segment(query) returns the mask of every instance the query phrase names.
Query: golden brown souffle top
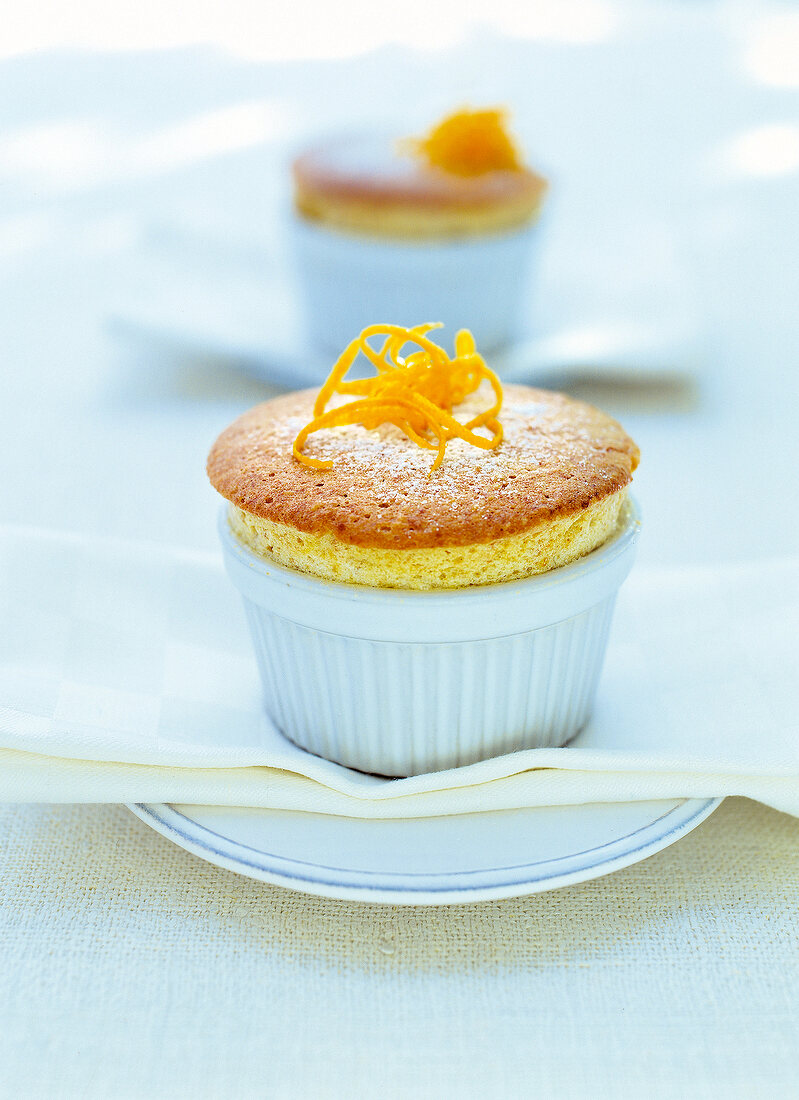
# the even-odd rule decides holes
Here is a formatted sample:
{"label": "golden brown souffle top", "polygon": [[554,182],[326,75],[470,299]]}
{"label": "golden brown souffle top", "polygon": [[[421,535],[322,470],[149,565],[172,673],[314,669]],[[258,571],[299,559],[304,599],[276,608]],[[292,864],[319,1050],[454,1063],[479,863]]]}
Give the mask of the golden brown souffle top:
{"label": "golden brown souffle top", "polygon": [[[299,430],[311,420],[316,390],[300,391],[260,404],[241,416],[219,436],[210,453],[207,468],[210,480],[222,496],[249,513],[312,534],[328,534],[352,545],[396,550],[472,544],[521,533],[551,519],[572,514],[626,487],[638,462],[639,449],[617,422],[588,404],[560,394],[524,386],[507,385],[500,417],[505,438],[497,450],[482,450],[456,439],[448,442],[444,464],[430,475],[434,452],[419,447],[391,424],[370,431],[354,425],[315,432],[305,445],[308,455],[335,460],[331,470],[317,472],[292,458],[292,444]],[[479,391],[455,411],[466,416],[485,407],[486,395]]]}
{"label": "golden brown souffle top", "polygon": [[461,176],[428,166],[420,158],[397,154],[395,140],[386,135],[346,135],[328,141],[308,150],[296,158],[293,164],[296,202],[300,211],[311,217],[319,216],[318,204],[330,201],[380,207],[406,207],[420,210],[441,211],[451,208],[477,211],[498,205],[522,203],[531,210],[540,203],[547,188],[546,180],[528,168],[491,171],[471,176]]}

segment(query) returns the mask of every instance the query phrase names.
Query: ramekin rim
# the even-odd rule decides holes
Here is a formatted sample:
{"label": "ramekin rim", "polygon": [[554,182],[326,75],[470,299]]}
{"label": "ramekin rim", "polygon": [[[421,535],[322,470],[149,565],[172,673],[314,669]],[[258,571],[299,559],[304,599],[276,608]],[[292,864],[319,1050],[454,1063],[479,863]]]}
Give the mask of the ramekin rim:
{"label": "ramekin rim", "polygon": [[394,258],[404,257],[425,258],[422,254],[431,251],[438,255],[450,254],[454,257],[474,247],[533,239],[543,220],[542,215],[536,214],[532,220],[502,229],[465,235],[461,237],[421,237],[412,240],[349,232],[334,225],[317,220],[305,218],[295,210],[289,228],[290,233],[308,240],[322,243],[324,247],[345,247],[364,253],[377,249],[381,255],[391,254]]}
{"label": "ramekin rim", "polygon": [[623,505],[620,522],[612,535],[591,552],[561,567],[520,579],[448,589],[425,590],[370,586],[330,580],[287,567],[259,556],[242,542],[233,532],[228,521],[232,502],[224,501],[219,510],[218,530],[222,544],[252,570],[266,579],[316,595],[361,602],[371,602],[388,606],[412,603],[420,608],[429,607],[436,602],[443,604],[462,601],[487,602],[496,598],[540,592],[581,580],[588,575],[610,566],[637,542],[641,525],[641,510],[635,497],[629,493]]}

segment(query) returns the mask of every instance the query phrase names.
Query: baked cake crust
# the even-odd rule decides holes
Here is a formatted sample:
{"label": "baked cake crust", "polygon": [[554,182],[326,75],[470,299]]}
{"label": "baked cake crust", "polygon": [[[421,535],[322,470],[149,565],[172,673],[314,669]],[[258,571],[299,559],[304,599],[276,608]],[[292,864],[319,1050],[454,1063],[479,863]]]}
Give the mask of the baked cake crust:
{"label": "baked cake crust", "polygon": [[[505,385],[501,418],[505,439],[496,450],[481,450],[454,438],[448,443],[443,466],[430,474],[434,452],[420,448],[390,424],[372,432],[354,425],[314,432],[304,448],[308,455],[335,460],[331,471],[312,470],[292,458],[292,444],[299,430],[311,420],[316,389],[275,398],[246,412],[219,436],[208,457],[208,475],[216,490],[249,517],[266,521],[267,528],[323,537],[337,545],[392,551],[463,547],[516,536],[614,500],[614,521],[639,457],[638,448],[617,422],[588,404],[559,394],[524,386]],[[480,390],[454,411],[464,420],[486,406],[486,394]]]}
{"label": "baked cake crust", "polygon": [[546,181],[530,169],[491,171],[468,178],[427,166],[414,157],[398,155],[387,138],[342,138],[310,150],[295,159],[293,166],[295,206],[305,218],[349,231],[387,235],[415,236],[469,234],[514,228],[530,221],[539,209],[547,189]]}

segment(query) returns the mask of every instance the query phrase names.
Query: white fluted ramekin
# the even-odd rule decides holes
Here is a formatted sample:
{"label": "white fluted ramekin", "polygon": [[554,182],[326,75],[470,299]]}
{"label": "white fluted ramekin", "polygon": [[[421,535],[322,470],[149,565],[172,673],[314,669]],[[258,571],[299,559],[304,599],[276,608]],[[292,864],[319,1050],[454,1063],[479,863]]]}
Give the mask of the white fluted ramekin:
{"label": "white fluted ramekin", "polygon": [[281,566],[252,553],[230,530],[227,507],[223,508],[219,526],[227,572],[242,595],[264,688],[266,709],[282,733],[307,751],[350,767],[389,776],[406,776],[463,765],[525,748],[562,746],[588,721],[601,669],[617,591],[632,566],[640,523],[634,503],[627,502],[618,531],[599,548],[571,565],[520,581],[435,592],[383,589],[329,582]]}
{"label": "white fluted ramekin", "polygon": [[470,328],[479,349],[486,352],[508,343],[518,335],[523,299],[528,285],[534,244],[538,230],[535,225],[504,233],[475,236],[456,241],[408,243],[352,236],[295,217],[291,232],[296,267],[305,306],[306,329],[317,346],[338,356],[357,333],[376,321],[408,326],[427,321],[442,321],[451,338],[459,328]]}

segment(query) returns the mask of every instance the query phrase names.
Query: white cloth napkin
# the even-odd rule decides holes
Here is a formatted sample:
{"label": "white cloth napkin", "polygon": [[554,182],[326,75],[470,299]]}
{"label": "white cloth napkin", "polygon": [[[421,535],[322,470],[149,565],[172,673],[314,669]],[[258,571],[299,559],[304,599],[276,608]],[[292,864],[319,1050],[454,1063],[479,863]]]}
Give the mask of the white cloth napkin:
{"label": "white cloth napkin", "polygon": [[260,685],[238,597],[214,555],[7,527],[0,534],[0,800],[61,802],[172,802],[259,806],[368,817],[428,816],[524,806],[742,794],[799,815],[799,737],[795,673],[791,669],[799,612],[799,558],[739,566],[634,572],[622,589],[594,717],[577,739],[566,748],[525,751],[434,775],[392,780],[357,773],[304,752],[285,740],[263,712]]}

